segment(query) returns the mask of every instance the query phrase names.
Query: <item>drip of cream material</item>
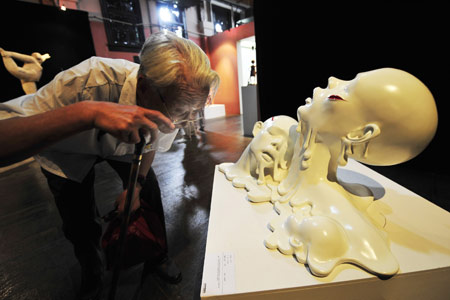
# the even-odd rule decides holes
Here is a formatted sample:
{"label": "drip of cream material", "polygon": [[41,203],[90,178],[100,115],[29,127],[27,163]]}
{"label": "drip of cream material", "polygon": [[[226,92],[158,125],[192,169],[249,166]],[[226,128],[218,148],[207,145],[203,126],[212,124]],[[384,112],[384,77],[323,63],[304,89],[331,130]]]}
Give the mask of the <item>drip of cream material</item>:
{"label": "drip of cream material", "polygon": [[[288,173],[281,182],[269,184],[258,184],[258,179],[251,176],[250,164],[253,156],[249,152],[249,146],[236,164],[228,163],[222,164],[218,167],[233,182],[233,186],[247,189],[249,199],[254,202],[271,201],[280,216],[269,222],[269,227],[272,233],[263,241],[268,249],[277,249],[285,255],[294,255],[298,263],[307,264],[313,275],[322,277],[327,276],[340,264],[349,263],[356,265],[372,273],[387,276],[397,274],[399,267],[397,261],[390,251],[388,241],[381,229],[372,220],[367,209],[373,200],[373,196],[369,199],[349,193],[339,183],[327,180],[329,158],[329,150],[324,144],[317,141],[317,132],[305,123],[301,122],[299,126],[302,135],[295,146]],[[278,193],[282,186],[285,193]],[[344,151],[349,151],[350,146],[346,146]]]}

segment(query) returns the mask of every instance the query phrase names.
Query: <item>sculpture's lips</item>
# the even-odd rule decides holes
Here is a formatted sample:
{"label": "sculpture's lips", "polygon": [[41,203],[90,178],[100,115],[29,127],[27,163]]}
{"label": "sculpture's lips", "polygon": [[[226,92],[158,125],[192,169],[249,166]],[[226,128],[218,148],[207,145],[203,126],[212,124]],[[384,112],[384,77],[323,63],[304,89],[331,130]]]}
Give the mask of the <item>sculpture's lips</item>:
{"label": "sculpture's lips", "polygon": [[338,100],[343,101],[347,101],[343,99],[343,98],[338,95],[330,95],[329,97],[328,95],[328,100],[333,101],[340,101]]}

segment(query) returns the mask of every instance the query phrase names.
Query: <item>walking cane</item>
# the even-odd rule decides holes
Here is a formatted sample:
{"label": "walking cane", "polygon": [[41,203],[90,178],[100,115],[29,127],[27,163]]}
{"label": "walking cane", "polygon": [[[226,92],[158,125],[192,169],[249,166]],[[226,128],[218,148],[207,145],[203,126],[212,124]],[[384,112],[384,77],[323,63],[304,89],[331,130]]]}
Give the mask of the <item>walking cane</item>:
{"label": "walking cane", "polygon": [[113,272],[111,287],[109,293],[108,300],[114,300],[116,292],[122,264],[123,259],[126,240],[126,235],[128,230],[128,226],[130,218],[130,211],[132,206],[132,202],[134,198],[134,194],[139,170],[142,158],[142,152],[145,144],[145,140],[144,136],[140,133],[140,142],[135,145],[135,149],[134,153],[129,177],[128,188],[124,208],[123,216],[118,243],[118,246],[116,250]]}

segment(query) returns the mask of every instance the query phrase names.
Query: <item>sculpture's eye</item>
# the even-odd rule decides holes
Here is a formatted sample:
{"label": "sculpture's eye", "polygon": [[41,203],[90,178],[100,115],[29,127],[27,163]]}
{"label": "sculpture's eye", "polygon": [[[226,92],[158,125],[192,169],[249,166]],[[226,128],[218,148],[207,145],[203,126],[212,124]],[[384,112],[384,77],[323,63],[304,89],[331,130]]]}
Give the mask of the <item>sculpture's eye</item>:
{"label": "sculpture's eye", "polygon": [[345,100],[341,97],[338,95],[330,95],[329,97],[328,95],[328,100],[331,101],[347,101]]}

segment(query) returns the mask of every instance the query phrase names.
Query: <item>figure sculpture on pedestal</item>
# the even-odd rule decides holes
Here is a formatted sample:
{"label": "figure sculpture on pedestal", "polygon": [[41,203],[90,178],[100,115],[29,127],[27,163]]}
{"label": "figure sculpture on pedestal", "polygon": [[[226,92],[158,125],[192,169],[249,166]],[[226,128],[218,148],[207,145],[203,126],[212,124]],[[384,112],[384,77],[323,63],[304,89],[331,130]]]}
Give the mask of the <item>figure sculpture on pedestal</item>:
{"label": "figure sculpture on pedestal", "polygon": [[[260,197],[260,201],[271,201],[279,216],[268,223],[272,233],[265,239],[265,245],[270,249],[277,249],[284,254],[295,255],[297,261],[308,265],[311,272],[317,276],[328,276],[338,264],[351,263],[379,276],[392,276],[398,272],[399,266],[389,247],[389,240],[383,229],[384,224],[373,216],[373,197],[344,186],[337,179],[337,167],[346,165],[349,158],[371,165],[391,165],[404,162],[417,156],[431,141],[437,129],[437,110],[432,94],[424,84],[409,73],[397,69],[386,68],[358,74],[353,80],[346,81],[331,77],[326,89],[314,88],[313,97],[306,100],[306,105],[299,107],[297,137],[291,138],[294,143],[294,149],[287,173],[276,186],[270,186],[270,197]],[[231,165],[218,168],[230,178]],[[266,184],[259,179],[258,184]],[[237,161],[235,169],[241,164]],[[233,183],[237,180],[234,176]]]}
{"label": "figure sculpture on pedestal", "polygon": [[[29,94],[37,92],[36,84],[41,78],[43,68],[41,66],[44,61],[50,58],[50,55],[46,53],[47,54],[42,55],[36,51],[30,55],[21,54],[16,52],[6,51],[0,47],[0,52],[6,69],[14,76],[20,80],[25,94]],[[17,65],[14,59],[24,62],[24,64],[21,68]]]}
{"label": "figure sculpture on pedestal", "polygon": [[256,76],[257,74],[255,62],[254,60],[251,61],[250,72],[250,76],[248,81],[248,85],[256,85],[257,83],[257,78]]}

